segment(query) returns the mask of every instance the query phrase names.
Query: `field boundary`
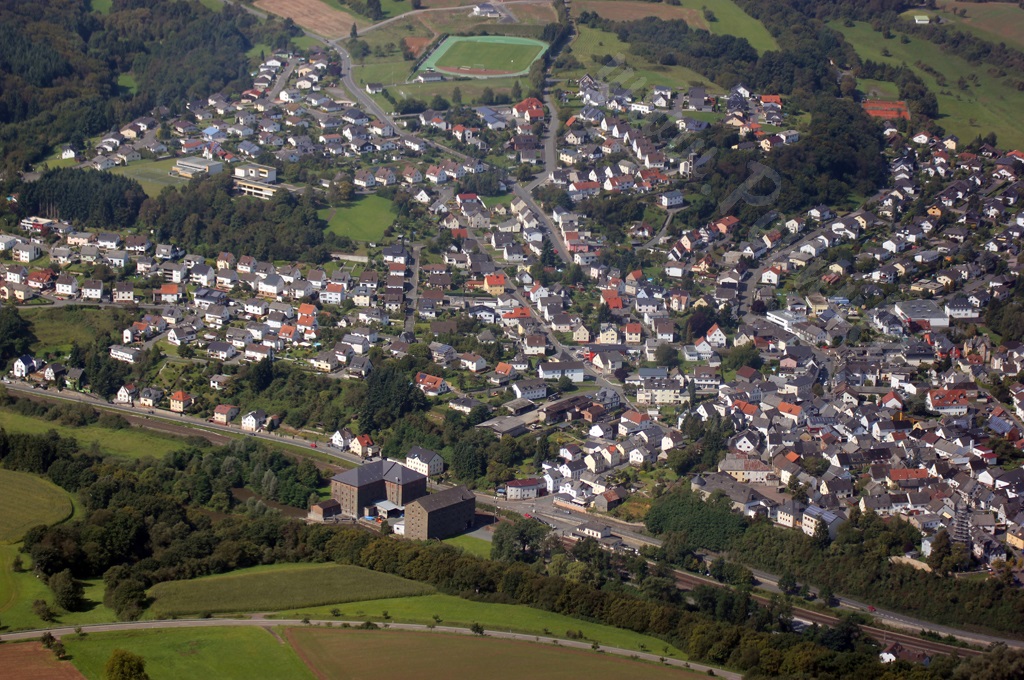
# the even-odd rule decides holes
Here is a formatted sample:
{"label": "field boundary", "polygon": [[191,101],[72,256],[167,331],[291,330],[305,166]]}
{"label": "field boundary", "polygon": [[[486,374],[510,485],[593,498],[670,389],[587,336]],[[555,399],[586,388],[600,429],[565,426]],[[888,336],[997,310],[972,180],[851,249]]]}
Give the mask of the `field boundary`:
{"label": "field boundary", "polygon": [[[513,36],[486,35],[488,36],[449,36],[438,44],[421,63],[416,72],[432,71],[453,76],[476,78],[489,78],[522,76],[528,74],[533,64],[544,56],[550,46],[542,41],[537,39]],[[462,67],[455,69],[438,66],[438,62],[454,46],[466,42],[473,42],[500,45],[526,45],[539,47],[538,53],[526,68],[516,71],[505,71],[482,68]]]}

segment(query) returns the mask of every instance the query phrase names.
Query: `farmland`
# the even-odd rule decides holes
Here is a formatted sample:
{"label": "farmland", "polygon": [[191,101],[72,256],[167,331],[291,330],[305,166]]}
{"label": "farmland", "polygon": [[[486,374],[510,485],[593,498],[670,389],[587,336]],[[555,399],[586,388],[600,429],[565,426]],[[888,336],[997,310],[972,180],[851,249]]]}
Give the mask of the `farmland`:
{"label": "farmland", "polygon": [[[776,41],[760,22],[747,14],[731,0],[719,0],[713,4],[702,0],[681,0],[680,5],[656,4],[626,0],[584,0],[573,4],[574,12],[590,11],[614,21],[626,21],[648,16],[655,16],[666,20],[679,19],[696,28],[706,30],[716,35],[732,35],[744,38],[760,53],[778,48]],[[705,6],[713,11],[715,21],[708,21],[702,12]]]}
{"label": "farmland", "polygon": [[394,222],[394,216],[391,210],[392,203],[385,198],[375,195],[364,195],[341,207],[335,208],[326,208],[319,211],[320,217],[328,222],[327,231],[361,241],[378,242],[384,237],[384,231]]}
{"label": "farmland", "polygon": [[156,618],[205,612],[218,613],[249,611],[273,611],[290,608],[324,605],[385,597],[400,598],[433,593],[433,587],[397,577],[352,566],[313,564],[281,564],[240,570],[235,572],[185,581],[171,581],[158,584],[149,590],[154,602],[149,612]]}
{"label": "farmland", "polygon": [[[339,631],[305,628],[288,628],[285,635],[319,677],[334,680],[351,680],[378,676],[395,677],[423,677],[422,669],[431,668],[430,677],[436,679],[478,678],[505,675],[500,669],[522,668],[524,659],[529,659],[529,677],[541,680],[558,680],[569,677],[597,680],[651,680],[696,678],[697,674],[585,651],[537,645],[527,642],[450,635],[401,632]],[[402,649],[402,654],[395,654],[394,649]]]}
{"label": "farmland", "polygon": [[181,186],[187,183],[185,179],[170,175],[169,173],[176,163],[176,159],[165,159],[157,161],[151,161],[147,160],[137,161],[126,166],[119,166],[110,170],[114,174],[130,177],[138,181],[148,196],[157,196],[165,186]]}
{"label": "farmland", "polygon": [[321,0],[257,0],[253,5],[258,9],[284,17],[292,19],[298,26],[328,38],[336,38],[348,36],[352,25],[356,24],[360,28],[371,23],[365,20],[358,21],[355,17]]}
{"label": "farmland", "polygon": [[293,619],[308,616],[312,619],[332,619],[332,609],[339,609],[341,620],[380,620],[385,610],[394,622],[426,624],[434,623],[436,614],[444,625],[468,627],[475,623],[494,630],[559,637],[565,637],[566,631],[581,631],[586,639],[610,646],[626,649],[640,650],[642,646],[675,658],[687,658],[684,653],[670,646],[665,653],[666,643],[659,639],[610,626],[590,622],[521,605],[476,602],[449,595],[435,594],[425,596],[362,601],[344,605],[297,609],[276,614],[274,618]]}
{"label": "farmland", "polygon": [[[1003,42],[1010,47],[1024,51],[1024,33],[1021,29],[1021,23],[1024,19],[1024,10],[1019,7],[1017,3],[1003,2],[974,2],[944,1],[939,10],[929,10],[918,8],[906,11],[901,17],[912,22],[915,15],[923,15],[934,17],[939,16],[953,28],[960,29],[997,44]],[[952,10],[967,10],[967,17],[954,16]]]}
{"label": "farmland", "polygon": [[183,447],[183,442],[175,437],[163,435],[144,428],[134,427],[119,429],[111,429],[92,424],[81,427],[73,427],[62,425],[55,421],[49,421],[31,417],[5,410],[0,410],[0,426],[12,433],[41,434],[53,430],[62,436],[76,438],[82,450],[94,449],[100,453],[127,458],[161,457]]}
{"label": "farmland", "polygon": [[[842,32],[862,58],[893,64],[908,64],[937,96],[940,114],[937,122],[947,131],[967,141],[991,131],[996,133],[1001,145],[1012,148],[1024,145],[1024,133],[1016,123],[1024,104],[1024,92],[1017,91],[998,78],[956,56],[921,38],[909,37],[909,43],[903,44],[898,33],[891,40],[885,40],[866,23],[858,22],[852,27],[843,26],[841,22],[833,22],[830,26]],[[925,64],[944,79],[941,85],[935,75],[920,67],[918,63]],[[958,85],[962,78],[964,90]]]}
{"label": "farmland", "polygon": [[152,680],[179,680],[183,678],[216,678],[220,680],[249,680],[260,678],[313,679],[313,675],[290,647],[277,641],[269,631],[259,628],[204,628],[200,630],[181,629],[149,630],[109,633],[92,633],[85,637],[65,636],[64,642],[75,666],[90,680],[104,679],[104,665],[114,649],[124,649],[140,655],[146,660],[146,672]]}
{"label": "farmland", "polygon": [[41,643],[34,641],[0,645],[0,666],[7,677],[23,680],[76,680],[83,677],[79,671],[68,661],[58,661],[53,653],[49,650],[45,649]]}
{"label": "farmland", "polygon": [[63,520],[71,515],[73,507],[67,492],[48,481],[31,474],[0,469],[0,542],[7,543],[19,540],[29,528],[42,524],[52,524]]}

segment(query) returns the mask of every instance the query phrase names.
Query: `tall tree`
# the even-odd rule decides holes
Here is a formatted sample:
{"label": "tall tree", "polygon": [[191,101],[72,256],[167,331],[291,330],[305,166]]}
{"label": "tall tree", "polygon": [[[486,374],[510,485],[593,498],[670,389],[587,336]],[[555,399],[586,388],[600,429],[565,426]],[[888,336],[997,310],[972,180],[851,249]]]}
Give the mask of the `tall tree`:
{"label": "tall tree", "polygon": [[115,648],[105,665],[104,670],[106,680],[149,680],[149,676],[145,670],[145,660],[140,656],[129,651]]}

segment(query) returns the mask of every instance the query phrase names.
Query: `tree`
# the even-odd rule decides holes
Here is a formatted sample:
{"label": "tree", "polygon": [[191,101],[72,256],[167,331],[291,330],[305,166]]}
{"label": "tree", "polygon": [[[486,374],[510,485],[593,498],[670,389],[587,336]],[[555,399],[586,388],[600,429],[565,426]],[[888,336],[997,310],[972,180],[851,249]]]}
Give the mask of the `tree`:
{"label": "tree", "polygon": [[48,584],[54,595],[54,601],[57,606],[67,611],[75,611],[82,607],[84,589],[82,584],[73,577],[69,568],[52,575],[49,579]]}
{"label": "tree", "polygon": [[547,526],[533,519],[518,518],[512,522],[502,522],[495,531],[492,539],[491,559],[499,561],[512,562],[533,562],[539,557],[542,543],[550,530]]}
{"label": "tree", "polygon": [[354,21],[350,29],[350,37],[351,39],[355,39],[358,37],[358,33],[356,23],[355,25]]}
{"label": "tree", "polygon": [[462,93],[460,88],[457,85],[453,90],[451,96],[451,103],[457,106],[461,106],[462,102]]}
{"label": "tree", "polygon": [[517,79],[512,86],[510,95],[513,101],[518,101],[522,99],[522,89],[520,84]]}
{"label": "tree", "polygon": [[790,594],[795,591],[797,587],[797,583],[796,579],[791,572],[787,571],[780,576],[778,583],[778,586],[781,591],[786,594]]}
{"label": "tree", "polygon": [[10,361],[26,353],[35,341],[35,337],[30,330],[30,323],[23,318],[16,307],[12,304],[5,304],[0,310],[0,366],[6,367]]}
{"label": "tree", "polygon": [[55,615],[51,607],[42,599],[37,599],[32,604],[33,613],[43,621],[48,623],[55,620]]}
{"label": "tree", "polygon": [[571,379],[567,376],[563,375],[559,379],[556,384],[556,388],[559,392],[563,393],[569,391],[573,389],[574,385]]}
{"label": "tree", "polygon": [[678,363],[678,351],[676,347],[669,343],[665,343],[658,346],[655,353],[655,362],[661,366],[676,366]]}
{"label": "tree", "polygon": [[150,680],[145,670],[145,660],[140,656],[123,649],[114,649],[104,668],[104,673],[106,680]]}

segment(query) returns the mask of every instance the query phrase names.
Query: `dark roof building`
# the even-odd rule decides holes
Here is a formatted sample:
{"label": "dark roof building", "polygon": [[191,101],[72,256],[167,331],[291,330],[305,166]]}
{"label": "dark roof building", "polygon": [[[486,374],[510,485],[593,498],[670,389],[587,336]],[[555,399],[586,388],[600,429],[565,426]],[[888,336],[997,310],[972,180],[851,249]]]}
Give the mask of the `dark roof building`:
{"label": "dark roof building", "polygon": [[473,527],[475,513],[475,495],[463,485],[418,498],[407,505],[405,513],[405,537],[418,540],[442,539],[462,533]]}
{"label": "dark roof building", "polygon": [[381,501],[389,501],[395,505],[401,507],[427,493],[427,477],[394,461],[384,460],[368,463],[334,476],[331,481],[331,496],[341,504],[341,513],[347,516],[357,517],[369,512]]}

